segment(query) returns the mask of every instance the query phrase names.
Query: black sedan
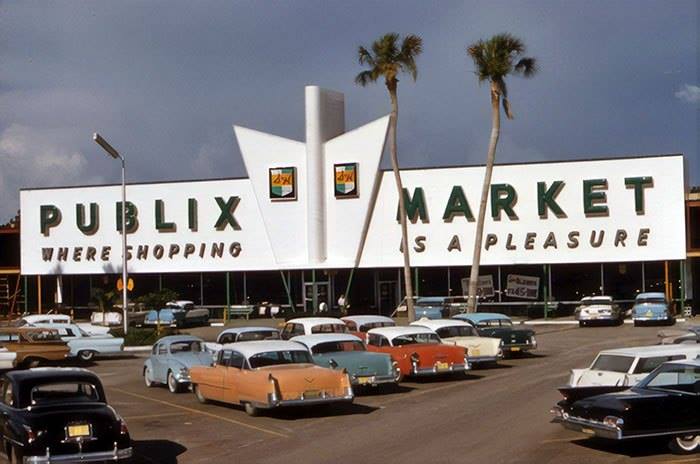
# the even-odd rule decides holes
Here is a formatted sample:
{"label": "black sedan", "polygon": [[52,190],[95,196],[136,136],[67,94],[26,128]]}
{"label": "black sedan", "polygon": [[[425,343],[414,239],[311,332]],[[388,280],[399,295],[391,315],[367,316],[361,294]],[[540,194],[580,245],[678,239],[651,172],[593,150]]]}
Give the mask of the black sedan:
{"label": "black sedan", "polygon": [[28,370],[7,372],[0,379],[0,432],[2,436],[3,449],[12,463],[40,463],[114,461],[130,458],[132,454],[131,441],[125,422],[112,407],[107,404],[103,388],[98,377],[88,370],[73,368],[38,368]]}
{"label": "black sedan", "polygon": [[674,453],[685,454],[700,452],[700,368],[700,359],[690,361],[676,361],[665,363],[651,373],[636,386],[631,388],[621,387],[594,387],[564,388],[560,389],[565,399],[552,409],[554,421],[560,423],[566,428],[602,438],[614,440],[641,439],[655,437],[668,437],[669,447]]}

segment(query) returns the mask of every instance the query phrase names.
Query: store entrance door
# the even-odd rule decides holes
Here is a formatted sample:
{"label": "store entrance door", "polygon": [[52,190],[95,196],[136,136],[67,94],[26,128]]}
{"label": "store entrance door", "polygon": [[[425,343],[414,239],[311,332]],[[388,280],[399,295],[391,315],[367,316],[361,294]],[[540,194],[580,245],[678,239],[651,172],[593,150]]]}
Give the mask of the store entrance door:
{"label": "store entrance door", "polygon": [[399,302],[398,303],[397,281],[378,281],[379,289],[379,298],[378,305],[380,314],[387,315],[391,315],[395,310]]}
{"label": "store entrance door", "polygon": [[322,311],[327,312],[332,309],[330,298],[330,282],[304,282],[304,310],[307,312],[317,313]]}

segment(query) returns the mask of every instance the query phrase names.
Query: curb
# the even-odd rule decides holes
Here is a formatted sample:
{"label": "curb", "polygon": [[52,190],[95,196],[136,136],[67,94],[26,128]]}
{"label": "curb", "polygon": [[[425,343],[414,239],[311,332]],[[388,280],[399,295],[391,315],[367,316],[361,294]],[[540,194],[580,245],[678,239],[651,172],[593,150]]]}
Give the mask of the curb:
{"label": "curb", "polygon": [[[538,321],[525,321],[521,324],[528,325],[577,325],[580,323],[575,320],[566,320],[562,321],[552,320],[551,321],[545,320]],[[677,318],[676,321],[681,323],[686,322],[686,318]],[[634,322],[631,320],[624,320],[624,324],[631,324]]]}

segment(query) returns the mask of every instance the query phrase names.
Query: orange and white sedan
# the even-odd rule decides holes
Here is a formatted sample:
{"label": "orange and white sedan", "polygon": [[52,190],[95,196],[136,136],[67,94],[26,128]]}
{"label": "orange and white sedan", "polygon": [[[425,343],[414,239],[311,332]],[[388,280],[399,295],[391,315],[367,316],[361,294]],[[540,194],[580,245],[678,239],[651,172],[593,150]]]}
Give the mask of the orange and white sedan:
{"label": "orange and white sedan", "polygon": [[354,398],[350,378],[345,370],[335,370],[315,365],[307,348],[300,343],[287,341],[253,341],[224,344],[213,367],[198,366],[191,368],[190,375],[194,393],[199,401],[204,403],[210,400],[242,405],[249,415],[257,415],[261,409],[269,409],[288,406],[299,406],[345,402],[352,402]]}

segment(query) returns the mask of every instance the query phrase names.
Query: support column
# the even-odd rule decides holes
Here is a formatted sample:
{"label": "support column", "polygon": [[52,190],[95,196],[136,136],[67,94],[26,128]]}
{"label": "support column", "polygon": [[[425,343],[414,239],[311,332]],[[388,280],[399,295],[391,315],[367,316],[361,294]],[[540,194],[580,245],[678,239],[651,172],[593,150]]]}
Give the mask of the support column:
{"label": "support column", "polygon": [[37,275],[37,308],[38,314],[42,314],[42,296],[41,279],[41,275]]}

